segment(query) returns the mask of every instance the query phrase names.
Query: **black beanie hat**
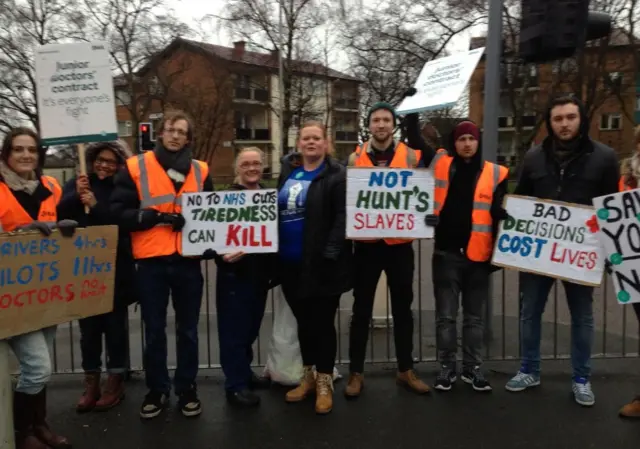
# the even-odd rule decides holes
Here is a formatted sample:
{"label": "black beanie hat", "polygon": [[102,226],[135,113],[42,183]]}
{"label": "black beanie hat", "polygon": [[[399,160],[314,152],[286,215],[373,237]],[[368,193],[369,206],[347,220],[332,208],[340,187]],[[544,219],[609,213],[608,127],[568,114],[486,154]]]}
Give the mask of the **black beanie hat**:
{"label": "black beanie hat", "polygon": [[367,118],[367,126],[369,125],[371,116],[373,113],[379,110],[386,110],[392,113],[395,127],[397,121],[397,117],[395,109],[392,105],[386,102],[376,102],[371,108],[368,113]]}

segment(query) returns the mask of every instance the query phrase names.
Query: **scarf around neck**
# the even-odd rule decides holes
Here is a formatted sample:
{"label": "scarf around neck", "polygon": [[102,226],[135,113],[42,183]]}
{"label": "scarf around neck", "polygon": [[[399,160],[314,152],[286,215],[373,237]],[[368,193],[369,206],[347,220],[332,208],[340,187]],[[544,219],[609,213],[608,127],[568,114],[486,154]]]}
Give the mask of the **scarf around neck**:
{"label": "scarf around neck", "polygon": [[0,161],[0,175],[9,188],[14,191],[23,191],[31,195],[34,193],[41,181],[37,177],[35,171],[32,171],[28,180],[20,176],[12,170],[2,161]]}

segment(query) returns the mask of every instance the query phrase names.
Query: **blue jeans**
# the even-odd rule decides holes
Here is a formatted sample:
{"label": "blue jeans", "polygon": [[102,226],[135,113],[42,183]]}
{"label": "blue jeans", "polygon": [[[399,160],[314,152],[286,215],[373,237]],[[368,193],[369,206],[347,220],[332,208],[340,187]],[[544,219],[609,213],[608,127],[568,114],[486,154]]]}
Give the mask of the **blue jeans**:
{"label": "blue jeans", "polygon": [[267,289],[257,285],[250,279],[245,279],[228,270],[219,269],[217,274],[216,297],[217,316],[220,356],[222,368],[225,375],[225,390],[235,392],[246,389],[253,373],[251,367],[253,356],[252,345],[258,336],[265,309],[267,294]]}
{"label": "blue jeans", "polygon": [[[522,370],[529,373],[540,374],[541,321],[550,290],[556,280],[549,277],[521,272],[520,277],[521,313],[520,314],[521,328]],[[562,281],[564,287],[571,316],[571,359],[574,377],[590,378],[591,370],[591,353],[594,335],[593,304],[593,288],[565,281]]]}
{"label": "blue jeans", "polygon": [[57,326],[52,326],[36,331],[16,336],[7,340],[18,361],[20,366],[20,374],[16,388],[16,392],[32,395],[36,395],[42,391],[50,379],[52,371],[52,361],[51,354],[53,342],[56,332]]}
{"label": "blue jeans", "polygon": [[175,314],[177,365],[174,378],[175,393],[179,395],[196,386],[196,378],[199,366],[198,339],[198,327],[203,288],[203,279],[199,260],[183,258],[169,259],[154,258],[138,260],[138,270],[137,275],[141,312],[144,323],[145,346],[144,353],[146,383],[149,390],[169,394],[172,388],[167,365],[167,337],[166,332],[168,303],[170,293]]}

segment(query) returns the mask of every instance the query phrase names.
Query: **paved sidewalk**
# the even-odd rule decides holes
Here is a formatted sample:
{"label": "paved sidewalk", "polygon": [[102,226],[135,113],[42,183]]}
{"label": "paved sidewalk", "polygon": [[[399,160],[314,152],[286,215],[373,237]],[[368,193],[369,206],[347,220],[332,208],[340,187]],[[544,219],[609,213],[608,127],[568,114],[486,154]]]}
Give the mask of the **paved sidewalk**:
{"label": "paved sidewalk", "polygon": [[[395,386],[393,368],[376,365],[368,368],[365,391],[359,400],[347,402],[342,396],[345,380],[337,381],[334,412],[327,416],[315,416],[312,400],[299,404],[286,404],[283,399],[286,389],[278,386],[261,393],[263,401],[259,408],[247,410],[231,408],[225,403],[220,370],[202,371],[199,386],[205,410],[200,418],[188,420],[172,408],[164,416],[148,422],[140,422],[138,408],[146,391],[142,377],[137,376],[127,384],[127,400],[111,412],[76,415],[73,407],[81,391],[81,378],[76,375],[58,375],[50,385],[49,412],[54,428],[70,438],[75,449],[131,449],[135,448],[174,449],[329,449],[411,449],[422,448],[445,449],[486,449],[507,448],[530,449],[608,449],[638,449],[640,445],[640,421],[621,420],[617,415],[618,408],[640,391],[640,360],[601,360],[594,364],[594,387],[598,404],[589,409],[578,406],[571,400],[568,362],[543,362],[543,385],[536,390],[517,394],[504,391],[504,384],[517,368],[517,364],[505,362],[488,364],[494,391],[489,394],[474,393],[467,385],[460,383],[450,392],[419,397]],[[422,364],[418,369],[431,383],[435,372],[435,364]],[[346,367],[340,367],[341,373],[346,374]]]}

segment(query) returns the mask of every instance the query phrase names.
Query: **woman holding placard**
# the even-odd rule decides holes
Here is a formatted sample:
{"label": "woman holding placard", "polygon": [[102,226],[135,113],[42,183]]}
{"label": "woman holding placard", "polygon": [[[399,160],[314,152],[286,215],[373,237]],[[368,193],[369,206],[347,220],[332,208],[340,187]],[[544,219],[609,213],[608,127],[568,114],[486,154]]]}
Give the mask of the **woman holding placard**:
{"label": "woman holding placard", "polygon": [[[278,182],[279,228],[279,278],[285,298],[296,318],[304,371],[300,385],[286,394],[286,402],[300,402],[312,393],[316,393],[316,412],[321,414],[330,413],[333,402],[333,373],[337,344],[334,322],[341,294],[351,289],[351,244],[345,237],[346,168],[336,161],[329,153],[329,144],[325,127],[319,122],[310,122],[301,127],[298,142],[298,151],[284,157]],[[318,373],[315,377],[313,370],[314,364]]]}
{"label": "woman holding placard", "polygon": [[[67,220],[57,223],[57,209],[61,196],[61,189],[56,179],[42,174],[46,151],[42,146],[38,134],[27,128],[15,128],[5,137],[0,154],[0,232],[37,231],[48,237],[57,226],[64,237],[72,236],[78,223]],[[20,367],[20,373],[14,395],[14,423],[17,449],[31,449],[66,448],[71,446],[66,438],[55,434],[49,427],[46,420],[46,386],[52,373],[51,350],[56,331],[56,325],[9,338],[8,343],[18,360]]]}
{"label": "woman holding placard", "polygon": [[[105,411],[119,404],[124,397],[124,379],[128,364],[128,306],[136,300],[135,287],[135,268],[132,254],[130,237],[127,232],[119,231],[115,280],[114,309],[108,313],[89,317],[79,320],[81,336],[80,342],[85,390],[76,406],[77,412],[82,413],[94,410]],[[117,223],[110,211],[110,197],[115,187],[114,177],[118,169],[124,167],[126,161],[132,154],[125,141],[116,141],[92,143],[86,147],[88,175],[80,175],[69,180],[63,188],[63,194],[58,210],[61,218],[68,218],[78,221],[81,227],[112,225]],[[106,344],[106,365],[108,377],[103,389],[100,384],[103,347],[103,334]],[[85,206],[89,212],[85,213]]]}
{"label": "woman holding placard", "polygon": [[[227,401],[233,405],[246,406],[254,406],[260,404],[260,397],[250,390],[258,388],[268,388],[270,384],[269,380],[255,375],[251,368],[253,356],[252,345],[258,336],[264,312],[269,285],[273,254],[246,254],[241,251],[227,254],[214,256],[218,267],[216,289],[216,301],[221,365],[226,378],[225,385]],[[236,179],[229,190],[253,190],[265,188],[260,184],[264,166],[264,154],[257,146],[240,149],[236,157],[235,164]]]}
{"label": "woman holding placard", "polygon": [[[635,139],[634,137],[635,151],[631,157],[624,159],[621,166],[621,176],[619,186],[619,191],[631,190],[639,188],[640,172],[640,126],[635,129]],[[634,398],[630,403],[625,405],[619,412],[621,416],[629,418],[640,418],[640,395]],[[640,303],[634,303],[633,308],[640,323]]]}

